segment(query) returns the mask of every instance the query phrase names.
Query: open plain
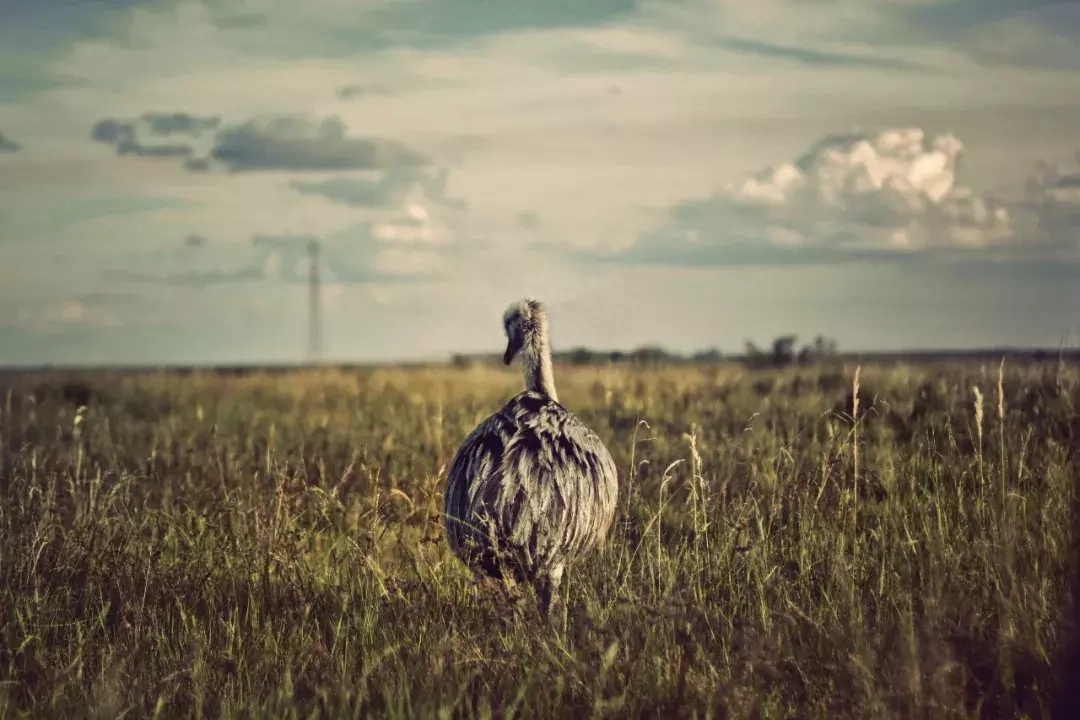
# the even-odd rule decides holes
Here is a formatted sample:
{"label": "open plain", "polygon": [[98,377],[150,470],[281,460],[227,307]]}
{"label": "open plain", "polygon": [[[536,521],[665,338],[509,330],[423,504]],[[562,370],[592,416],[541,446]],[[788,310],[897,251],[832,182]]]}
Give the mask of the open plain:
{"label": "open plain", "polygon": [[598,431],[620,472],[619,514],[605,550],[570,573],[564,587],[568,611],[557,630],[540,623],[533,606],[476,583],[446,548],[440,513],[446,469],[464,435],[520,388],[519,372],[486,367],[297,370],[286,372],[51,372],[7,374],[0,383],[0,717],[203,717],[696,717],[700,718],[1049,717],[1070,643],[1080,385],[1074,365],[1012,361],[865,364],[837,363],[819,367],[750,371],[734,363],[669,367],[556,367],[561,401]]}

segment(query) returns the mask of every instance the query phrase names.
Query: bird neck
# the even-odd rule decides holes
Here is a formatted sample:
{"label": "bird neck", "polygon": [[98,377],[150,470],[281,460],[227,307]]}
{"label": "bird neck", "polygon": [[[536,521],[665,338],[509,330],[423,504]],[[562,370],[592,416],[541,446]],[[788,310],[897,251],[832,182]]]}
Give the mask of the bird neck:
{"label": "bird neck", "polygon": [[555,387],[550,347],[545,329],[529,334],[524,344],[522,356],[524,376],[526,389],[545,395],[557,402],[558,398]]}

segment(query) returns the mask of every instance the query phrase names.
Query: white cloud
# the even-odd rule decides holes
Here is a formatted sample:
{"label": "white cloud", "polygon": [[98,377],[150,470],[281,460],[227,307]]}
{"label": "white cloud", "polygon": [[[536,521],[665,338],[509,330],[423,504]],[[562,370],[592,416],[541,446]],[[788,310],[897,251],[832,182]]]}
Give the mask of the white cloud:
{"label": "white cloud", "polygon": [[613,256],[632,261],[683,264],[745,264],[841,262],[847,259],[890,256],[900,257],[921,251],[985,251],[1010,247],[1018,238],[1010,210],[1002,202],[957,183],[958,164],[964,145],[952,134],[929,135],[919,128],[899,128],[870,133],[853,133],[827,136],[793,161],[780,164],[726,186],[713,197],[676,206],[660,230],[644,235],[636,244]]}
{"label": "white cloud", "polygon": [[728,189],[719,199],[751,207],[769,207],[774,222],[769,225],[804,232],[808,240],[829,241],[827,228],[848,220],[868,246],[902,247],[906,249],[956,245],[987,246],[1012,238],[1011,218],[1006,207],[991,198],[977,195],[969,188],[956,184],[957,162],[964,148],[953,134],[929,136],[919,128],[887,129],[874,134],[856,133],[826,137],[795,161],[771,168]]}

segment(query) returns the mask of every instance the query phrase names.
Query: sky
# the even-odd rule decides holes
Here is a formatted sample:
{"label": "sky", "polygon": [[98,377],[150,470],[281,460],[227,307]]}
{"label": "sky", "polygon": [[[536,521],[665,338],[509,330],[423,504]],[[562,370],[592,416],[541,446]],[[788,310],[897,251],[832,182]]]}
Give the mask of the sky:
{"label": "sky", "polygon": [[322,355],[333,362],[438,359],[455,352],[500,352],[502,310],[527,295],[547,303],[554,347],[628,348],[656,344],[681,353],[712,347],[739,353],[748,339],[765,346],[778,334],[828,335],[848,350],[1075,346],[1080,330],[1080,3],[1039,0],[544,0],[0,0],[0,365],[302,362],[308,335],[308,245],[320,243]]}

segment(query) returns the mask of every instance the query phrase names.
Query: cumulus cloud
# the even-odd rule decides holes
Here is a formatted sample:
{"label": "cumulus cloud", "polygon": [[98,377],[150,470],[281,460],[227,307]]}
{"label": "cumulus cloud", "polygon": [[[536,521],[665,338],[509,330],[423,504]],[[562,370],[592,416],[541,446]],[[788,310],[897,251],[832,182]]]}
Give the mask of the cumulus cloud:
{"label": "cumulus cloud", "polygon": [[827,136],[795,160],[769,168],[726,187],[710,198],[686,202],[672,209],[665,224],[617,255],[620,259],[637,262],[690,264],[818,263],[877,257],[910,257],[922,252],[974,251],[1006,247],[1016,238],[1013,216],[1002,202],[957,183],[957,163],[965,147],[953,134],[930,136],[917,127]]}
{"label": "cumulus cloud", "polygon": [[0,153],[14,153],[22,150],[21,145],[17,143],[2,133],[0,133]]}
{"label": "cumulus cloud", "polygon": [[224,164],[232,171],[269,170],[345,170],[378,169],[427,164],[425,157],[393,141],[376,138],[348,137],[346,124],[335,115],[316,123],[306,116],[280,116],[264,120],[253,120],[226,129],[217,138],[211,154],[214,160]]}
{"label": "cumulus cloud", "polygon": [[324,239],[322,244],[324,263],[329,281],[345,284],[375,282],[432,280],[448,275],[456,263],[466,261],[473,246],[457,201],[448,200],[438,183],[423,192],[431,197],[418,196],[406,197],[403,202],[385,207],[372,218]]}
{"label": "cumulus cloud", "polygon": [[114,147],[119,155],[131,155],[155,157],[189,157],[194,154],[202,138],[216,129],[220,122],[220,117],[200,117],[181,112],[165,113],[149,112],[134,120],[103,119],[94,125],[90,135],[94,140]]}
{"label": "cumulus cloud", "polygon": [[341,231],[320,237],[309,234],[255,235],[249,244],[223,243],[214,245],[201,235],[189,235],[176,252],[133,254],[126,258],[127,267],[113,269],[106,273],[110,280],[196,288],[239,283],[270,282],[292,284],[308,282],[311,244],[317,242],[321,275],[325,282],[343,285],[431,280],[443,275],[449,264],[468,243],[463,243],[455,217],[446,217],[435,208],[418,202],[384,208],[372,218]]}
{"label": "cumulus cloud", "polygon": [[405,167],[388,169],[378,178],[350,177],[337,177],[319,182],[295,181],[289,186],[304,195],[319,195],[341,205],[360,208],[380,208],[392,205],[406,205],[414,197],[449,208],[463,209],[468,205],[463,199],[449,197],[446,188],[449,170],[445,168],[434,174],[425,173],[416,168]]}
{"label": "cumulus cloud", "polygon": [[183,113],[147,113],[136,120],[102,119],[92,129],[93,139],[112,146],[122,155],[186,158],[186,168],[198,172],[222,167],[232,172],[288,170],[361,170],[419,166],[429,161],[423,156],[391,140],[349,136],[344,122],[334,115],[318,121],[306,115],[281,115],[251,119],[243,123],[222,127],[220,117],[198,117]]}
{"label": "cumulus cloud", "polygon": [[738,203],[770,210],[789,227],[807,219],[819,227],[846,222],[860,228],[870,246],[885,244],[914,249],[936,245],[983,245],[1007,239],[1011,231],[1010,215],[1003,205],[956,183],[957,160],[965,147],[951,133],[929,137],[920,129],[910,128],[869,134],[857,133],[826,137],[794,162],[771,168],[730,188],[729,198]]}

